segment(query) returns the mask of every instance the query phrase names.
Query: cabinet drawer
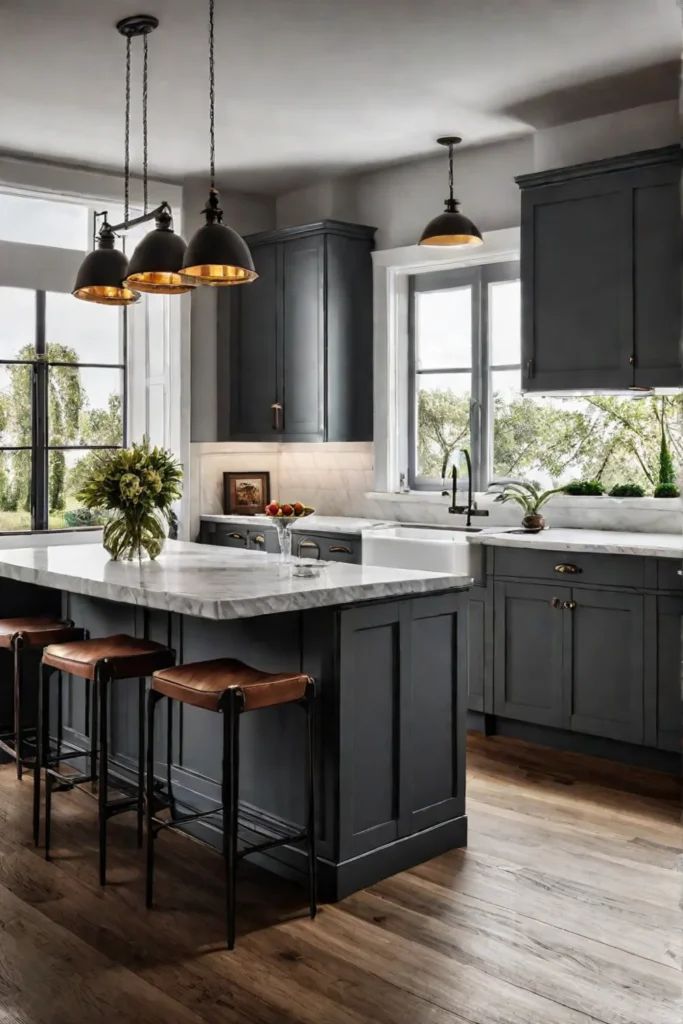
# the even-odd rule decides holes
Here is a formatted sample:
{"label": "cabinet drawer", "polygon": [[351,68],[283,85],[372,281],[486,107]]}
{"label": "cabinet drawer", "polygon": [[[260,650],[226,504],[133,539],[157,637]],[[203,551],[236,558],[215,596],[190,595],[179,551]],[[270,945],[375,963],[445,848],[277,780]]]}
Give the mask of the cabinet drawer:
{"label": "cabinet drawer", "polygon": [[644,559],[635,556],[623,555],[607,555],[557,550],[537,550],[494,547],[494,572],[497,577],[532,578],[546,581],[551,580],[574,586],[582,584],[640,588],[644,587]]}
{"label": "cabinet drawer", "polygon": [[680,574],[681,562],[679,559],[659,559],[657,569],[657,589],[680,592],[683,585],[683,579]]}
{"label": "cabinet drawer", "polygon": [[231,527],[225,528],[218,526],[210,542],[216,545],[232,547],[247,547],[248,541],[248,532],[246,528],[242,529]]}
{"label": "cabinet drawer", "polygon": [[322,535],[313,533],[309,534],[293,534],[293,552],[300,557],[318,559],[325,561],[342,561],[352,563],[361,563],[361,543],[360,538],[341,535]]}

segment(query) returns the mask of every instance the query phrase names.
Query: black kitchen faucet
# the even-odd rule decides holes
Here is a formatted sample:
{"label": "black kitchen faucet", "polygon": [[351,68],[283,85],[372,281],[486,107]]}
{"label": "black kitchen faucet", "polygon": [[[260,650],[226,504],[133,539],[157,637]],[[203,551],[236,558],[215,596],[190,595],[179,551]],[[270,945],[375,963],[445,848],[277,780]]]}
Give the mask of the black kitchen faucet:
{"label": "black kitchen faucet", "polygon": [[460,506],[456,504],[457,477],[456,463],[454,459],[452,470],[452,502],[448,509],[449,513],[454,514],[467,514],[466,527],[471,527],[471,516],[488,516],[490,511],[473,507],[472,482],[472,468],[470,454],[467,449],[463,449],[468,471],[468,501],[466,506]]}

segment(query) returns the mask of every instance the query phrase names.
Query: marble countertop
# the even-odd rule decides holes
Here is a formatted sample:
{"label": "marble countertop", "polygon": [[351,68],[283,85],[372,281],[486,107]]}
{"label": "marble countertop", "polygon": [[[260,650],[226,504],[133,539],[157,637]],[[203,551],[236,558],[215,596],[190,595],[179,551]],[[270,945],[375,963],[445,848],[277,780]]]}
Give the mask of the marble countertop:
{"label": "marble countertop", "polygon": [[[387,521],[354,517],[339,517],[316,515],[312,515],[294,523],[291,529],[295,531],[304,531],[314,533],[355,535],[360,536],[363,530],[378,525],[389,525]],[[199,517],[203,521],[227,525],[231,524],[249,526],[256,529],[269,525],[267,516],[255,516],[215,514],[206,514]]]}
{"label": "marble countertop", "polygon": [[555,529],[549,528],[537,534],[530,534],[506,531],[471,534],[467,538],[470,543],[497,546],[618,554],[683,559],[683,535],[673,534],[658,534],[580,529]]}
{"label": "marble countertop", "polygon": [[322,575],[311,579],[293,578],[278,556],[240,549],[221,548],[182,541],[168,541],[162,555],[154,562],[133,563],[112,562],[100,544],[82,544],[0,550],[0,577],[114,601],[215,620],[249,617],[320,607],[469,588],[472,581],[468,576],[325,562]]}

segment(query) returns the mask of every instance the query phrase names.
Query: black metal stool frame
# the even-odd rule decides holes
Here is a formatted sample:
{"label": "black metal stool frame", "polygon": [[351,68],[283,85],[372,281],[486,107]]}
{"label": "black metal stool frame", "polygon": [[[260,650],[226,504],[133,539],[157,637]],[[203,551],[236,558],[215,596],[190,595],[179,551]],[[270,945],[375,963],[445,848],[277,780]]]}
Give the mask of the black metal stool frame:
{"label": "black metal stool frame", "polygon": [[[44,847],[46,860],[50,860],[52,794],[55,781],[59,783],[59,788],[69,790],[87,783],[98,784],[99,878],[101,886],[106,884],[107,851],[107,822],[110,817],[133,809],[137,810],[137,833],[138,847],[142,848],[144,843],[145,741],[145,706],[146,678],[140,676],[138,682],[139,734],[139,755],[137,789],[136,795],[113,801],[108,800],[109,768],[109,704],[110,684],[114,681],[108,671],[108,659],[104,658],[95,665],[95,678],[90,687],[92,718],[90,751],[80,750],[63,754],[59,749],[56,755],[45,757],[50,747],[49,722],[49,706],[50,678],[55,669],[44,663],[41,667],[41,680],[38,698],[38,722],[36,760],[45,770],[45,824]],[[34,773],[34,844],[39,846],[40,814],[40,771]],[[66,774],[59,772],[60,761],[88,757],[90,772]]]}
{"label": "black metal stool frame", "polygon": [[[38,719],[34,727],[22,726],[21,716],[23,673],[23,653],[28,650],[38,650],[40,647],[25,644],[23,633],[18,633],[11,638],[9,649],[13,656],[13,727],[11,731],[0,734],[0,749],[15,759],[17,780],[22,781],[24,770],[34,771],[35,763],[35,750],[37,745]],[[58,682],[58,710],[57,743],[59,751],[62,737],[62,675],[60,671]],[[34,749],[34,757],[26,757],[24,750],[25,745]],[[64,626],[74,628],[74,623],[70,620],[64,620]],[[83,630],[83,639],[87,638],[87,631]]]}
{"label": "black metal stool frame", "polygon": [[[229,688],[222,697],[218,710],[223,716],[223,748],[221,789],[223,805],[212,810],[180,816],[176,815],[171,783],[171,730],[168,731],[167,768],[168,801],[171,812],[171,821],[161,820],[154,815],[154,726],[156,705],[164,695],[151,688],[148,693],[147,724],[146,839],[146,907],[152,909],[154,888],[154,844],[158,833],[165,829],[177,829],[190,822],[194,822],[223,813],[223,851],[226,887],[226,929],[228,950],[235,949],[236,871],[239,860],[246,856],[297,842],[307,843],[309,875],[309,914],[314,919],[317,911],[317,872],[315,826],[315,780],[314,727],[315,683],[310,678],[303,698],[295,703],[304,708],[307,717],[308,749],[307,763],[308,791],[307,824],[305,830],[282,835],[238,850],[239,808],[239,719],[245,709],[242,691],[237,687]],[[272,826],[267,831],[256,821],[249,819],[245,825],[246,830],[263,835],[273,835]],[[173,699],[167,698],[170,710]]]}

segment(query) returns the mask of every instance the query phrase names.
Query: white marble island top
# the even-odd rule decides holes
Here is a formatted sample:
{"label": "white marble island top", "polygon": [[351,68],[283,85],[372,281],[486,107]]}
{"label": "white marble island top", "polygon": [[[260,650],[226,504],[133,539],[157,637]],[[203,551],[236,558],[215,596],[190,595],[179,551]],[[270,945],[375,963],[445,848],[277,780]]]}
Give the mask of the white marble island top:
{"label": "white marble island top", "polygon": [[80,544],[45,547],[28,547],[0,551],[0,577],[123,603],[216,620],[233,619],[397,597],[465,589],[472,584],[469,576],[326,562],[321,576],[314,578],[293,578],[278,555],[169,540],[162,554],[155,562],[112,562],[99,544]]}
{"label": "white marble island top", "polygon": [[471,534],[467,538],[470,543],[497,546],[632,555],[644,557],[683,559],[683,536],[676,534],[654,534],[600,530],[548,528],[537,534],[506,531]]}

